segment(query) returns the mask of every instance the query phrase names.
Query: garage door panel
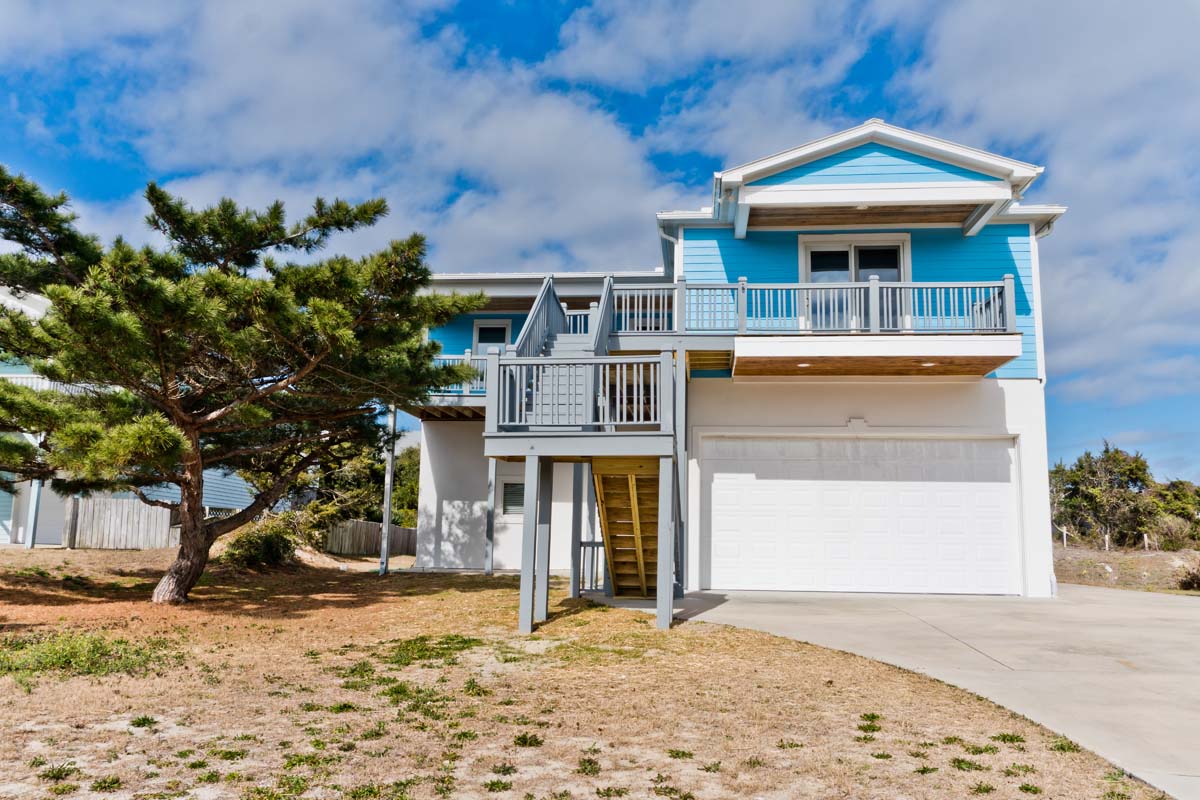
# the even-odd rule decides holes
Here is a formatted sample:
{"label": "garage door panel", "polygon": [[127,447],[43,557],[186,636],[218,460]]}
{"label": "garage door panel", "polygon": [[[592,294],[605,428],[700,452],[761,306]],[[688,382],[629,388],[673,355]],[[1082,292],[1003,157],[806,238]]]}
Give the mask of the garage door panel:
{"label": "garage door panel", "polygon": [[869,439],[728,439],[705,440],[703,466],[711,491],[710,534],[710,587],[716,589],[760,589],[837,591],[1011,593],[1020,592],[1011,442],[997,441]]}

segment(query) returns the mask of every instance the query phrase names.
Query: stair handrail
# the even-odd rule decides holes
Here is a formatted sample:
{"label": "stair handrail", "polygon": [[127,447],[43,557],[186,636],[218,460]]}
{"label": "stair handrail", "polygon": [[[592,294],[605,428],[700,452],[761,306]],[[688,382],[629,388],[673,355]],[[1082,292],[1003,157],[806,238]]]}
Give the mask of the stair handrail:
{"label": "stair handrail", "polygon": [[546,276],[515,342],[510,349],[510,353],[522,357],[540,355],[549,337],[564,332],[567,326],[566,317],[553,285],[553,276]]}
{"label": "stair handrail", "polygon": [[608,355],[608,341],[611,331],[613,319],[614,287],[612,275],[605,277],[599,302],[596,309],[595,316],[591,323],[591,337],[590,346],[593,353],[598,356]]}

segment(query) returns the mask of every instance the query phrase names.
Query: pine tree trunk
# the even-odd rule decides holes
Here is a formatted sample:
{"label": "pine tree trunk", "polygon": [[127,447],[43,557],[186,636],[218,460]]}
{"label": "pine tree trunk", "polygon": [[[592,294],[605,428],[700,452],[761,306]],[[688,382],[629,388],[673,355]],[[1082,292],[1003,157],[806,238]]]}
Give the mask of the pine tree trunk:
{"label": "pine tree trunk", "polygon": [[190,479],[181,484],[180,517],[180,546],[176,558],[157,585],[150,600],[154,603],[179,604],[188,602],[188,594],[198,581],[207,564],[212,543],[204,520],[203,491],[203,469],[197,458],[186,469]]}
{"label": "pine tree trunk", "polygon": [[198,581],[204,570],[209,557],[210,546],[202,522],[199,528],[189,526],[184,516],[180,534],[180,546],[175,560],[160,580],[153,593],[151,600],[155,603],[179,604],[188,602],[188,594]]}

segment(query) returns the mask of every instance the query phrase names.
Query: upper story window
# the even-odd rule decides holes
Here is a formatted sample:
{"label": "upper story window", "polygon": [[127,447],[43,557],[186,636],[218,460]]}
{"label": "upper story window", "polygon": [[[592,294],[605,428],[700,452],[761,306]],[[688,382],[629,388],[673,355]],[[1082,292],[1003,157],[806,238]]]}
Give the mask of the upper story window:
{"label": "upper story window", "polygon": [[861,234],[856,235],[800,235],[800,281],[819,283],[864,282],[874,275],[882,282],[904,281],[911,272],[909,257],[909,239],[907,234]]}
{"label": "upper story window", "polygon": [[511,320],[476,320],[474,324],[474,330],[472,346],[472,353],[485,353],[489,347],[496,346],[502,348],[510,342]]}

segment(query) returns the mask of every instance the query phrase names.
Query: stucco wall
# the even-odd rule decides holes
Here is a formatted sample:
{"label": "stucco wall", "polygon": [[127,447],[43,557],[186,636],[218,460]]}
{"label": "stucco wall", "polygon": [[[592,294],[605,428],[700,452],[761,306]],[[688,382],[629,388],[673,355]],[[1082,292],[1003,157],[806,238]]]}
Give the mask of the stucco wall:
{"label": "stucco wall", "polygon": [[[987,380],[947,383],[884,381],[865,382],[737,383],[727,379],[701,379],[691,382],[688,412],[689,496],[686,578],[689,590],[699,589],[702,525],[700,445],[702,437],[721,433],[747,435],[790,435],[987,436],[1010,436],[1015,442],[1021,544],[1025,595],[1039,597],[1052,596],[1054,589],[1051,549],[1043,386],[1036,380]],[[866,421],[851,429],[847,423],[852,417]]]}
{"label": "stucco wall", "polygon": [[[485,556],[485,526],[487,503],[487,461],[483,454],[483,422],[426,422],[422,426],[423,444],[421,455],[416,568],[425,569],[483,569]],[[551,524],[551,569],[557,571],[570,570],[570,540],[573,515],[572,492],[572,464],[562,463],[554,466],[553,504]],[[523,514],[503,515],[497,503],[494,547],[494,568],[500,570],[520,569]],[[509,481],[524,482],[524,463],[499,461],[497,468],[497,484]]]}

